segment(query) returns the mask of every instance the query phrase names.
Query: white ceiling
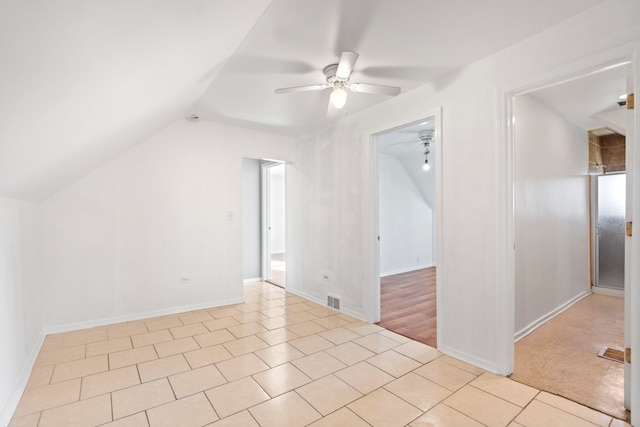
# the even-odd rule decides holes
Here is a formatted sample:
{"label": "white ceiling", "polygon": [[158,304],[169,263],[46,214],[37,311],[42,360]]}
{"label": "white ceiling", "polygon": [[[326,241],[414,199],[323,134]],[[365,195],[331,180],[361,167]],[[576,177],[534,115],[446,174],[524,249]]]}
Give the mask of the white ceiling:
{"label": "white ceiling", "polygon": [[[183,116],[196,112],[206,119],[294,134],[327,124],[326,111],[328,92],[274,95],[274,88],[323,82],[322,67],[337,61],[341,51],[352,50],[361,54],[351,81],[396,85],[405,92],[536,33],[600,2],[602,0],[447,0],[323,0],[115,0],[92,2],[77,0],[24,1],[0,0],[0,170],[0,195],[40,201]],[[385,100],[384,96],[350,94],[347,106],[348,114]]]}

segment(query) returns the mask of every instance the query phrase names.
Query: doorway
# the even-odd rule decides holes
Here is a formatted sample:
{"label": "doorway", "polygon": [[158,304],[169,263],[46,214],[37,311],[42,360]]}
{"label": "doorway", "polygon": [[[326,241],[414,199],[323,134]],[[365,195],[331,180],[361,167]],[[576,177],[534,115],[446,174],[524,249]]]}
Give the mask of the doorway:
{"label": "doorway", "polygon": [[435,127],[435,117],[430,117],[376,135],[378,182],[379,254],[380,306],[380,326],[433,347],[437,347],[436,270],[436,229],[435,218],[436,196],[436,148],[434,143]]}
{"label": "doorway", "polygon": [[263,274],[264,280],[282,288],[286,288],[286,170],[284,162],[270,161],[264,161],[262,165],[263,189],[262,193],[263,219]]}

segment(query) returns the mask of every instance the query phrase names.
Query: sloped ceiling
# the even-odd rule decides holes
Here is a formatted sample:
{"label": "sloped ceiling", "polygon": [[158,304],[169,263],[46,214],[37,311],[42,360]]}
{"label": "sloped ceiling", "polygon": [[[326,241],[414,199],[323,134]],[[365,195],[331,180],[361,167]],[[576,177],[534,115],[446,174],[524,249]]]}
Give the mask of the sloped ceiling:
{"label": "sloped ceiling", "polygon": [[[344,49],[361,53],[351,80],[400,86],[405,92],[517,42],[594,5],[602,0],[489,0],[481,2],[468,0],[241,0],[119,0],[97,1],[75,0],[0,0],[0,195],[37,201],[44,199],[177,119],[196,112],[206,119],[296,135],[326,124],[327,92],[275,95],[274,88],[323,82],[322,67],[335,62]],[[383,96],[350,94],[347,115],[387,99]]]}

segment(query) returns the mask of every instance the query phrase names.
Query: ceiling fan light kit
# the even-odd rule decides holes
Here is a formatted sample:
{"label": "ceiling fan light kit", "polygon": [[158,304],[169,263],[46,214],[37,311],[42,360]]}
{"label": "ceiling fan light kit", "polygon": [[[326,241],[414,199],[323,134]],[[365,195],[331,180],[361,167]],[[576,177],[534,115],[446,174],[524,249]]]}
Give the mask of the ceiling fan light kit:
{"label": "ceiling fan light kit", "polygon": [[326,84],[319,84],[295,87],[281,88],[275,90],[276,94],[310,91],[317,91],[324,90],[329,88],[333,88],[330,98],[330,104],[337,109],[341,109],[345,106],[348,95],[345,89],[349,89],[353,92],[392,96],[398,95],[401,91],[400,87],[371,84],[357,83],[350,83],[350,77],[359,54],[347,51],[342,53],[340,59],[339,63],[326,66],[323,71],[326,80]]}

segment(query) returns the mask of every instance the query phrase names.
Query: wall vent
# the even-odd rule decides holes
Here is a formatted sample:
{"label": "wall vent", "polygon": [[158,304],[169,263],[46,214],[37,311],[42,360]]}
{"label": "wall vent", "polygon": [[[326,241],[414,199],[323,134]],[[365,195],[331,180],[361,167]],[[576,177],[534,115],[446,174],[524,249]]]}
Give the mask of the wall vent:
{"label": "wall vent", "polygon": [[339,310],[340,308],[340,301],[339,297],[330,295],[328,295],[327,300],[327,305],[332,308]]}

